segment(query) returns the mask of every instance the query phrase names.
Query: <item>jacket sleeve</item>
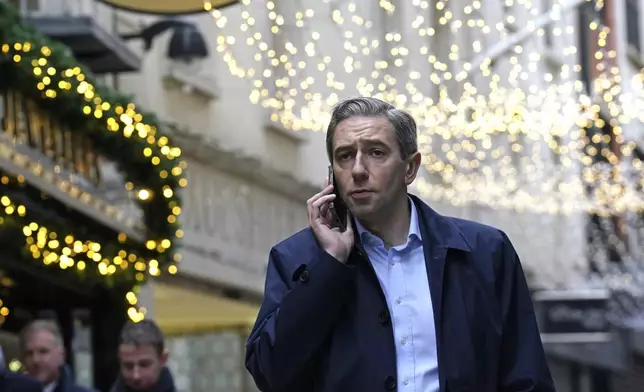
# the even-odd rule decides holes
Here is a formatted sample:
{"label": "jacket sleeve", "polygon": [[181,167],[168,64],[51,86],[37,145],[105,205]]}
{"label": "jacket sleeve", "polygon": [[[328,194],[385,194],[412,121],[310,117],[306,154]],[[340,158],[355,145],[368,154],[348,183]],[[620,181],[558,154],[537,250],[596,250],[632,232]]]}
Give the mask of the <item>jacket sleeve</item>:
{"label": "jacket sleeve", "polygon": [[305,376],[307,365],[322,347],[340,313],[344,300],[352,288],[355,277],[355,268],[340,262],[321,249],[307,265],[285,259],[296,255],[283,256],[274,247],[270,253],[267,270],[264,298],[256,322],[246,344],[246,366],[261,391],[268,392],[280,392],[286,389],[300,391],[300,388],[293,389]]}
{"label": "jacket sleeve", "polygon": [[502,233],[503,238],[501,263],[497,271],[497,289],[499,293],[503,322],[503,330],[498,383],[500,392],[555,392],[554,383],[550,373],[537,324],[535,313],[528,287],[518,255],[506,235]]}

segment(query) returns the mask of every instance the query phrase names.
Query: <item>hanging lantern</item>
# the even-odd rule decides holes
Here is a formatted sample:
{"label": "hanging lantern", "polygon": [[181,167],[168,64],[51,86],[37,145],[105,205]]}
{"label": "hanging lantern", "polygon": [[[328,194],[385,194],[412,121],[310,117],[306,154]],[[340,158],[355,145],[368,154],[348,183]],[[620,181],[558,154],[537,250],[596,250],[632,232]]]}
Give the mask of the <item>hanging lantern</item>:
{"label": "hanging lantern", "polygon": [[[172,0],[100,0],[104,3],[114,7],[133,12],[148,14],[171,15],[178,15],[205,12],[204,0],[186,0],[182,1]],[[211,9],[219,9],[238,2],[238,0],[213,0],[209,2]]]}

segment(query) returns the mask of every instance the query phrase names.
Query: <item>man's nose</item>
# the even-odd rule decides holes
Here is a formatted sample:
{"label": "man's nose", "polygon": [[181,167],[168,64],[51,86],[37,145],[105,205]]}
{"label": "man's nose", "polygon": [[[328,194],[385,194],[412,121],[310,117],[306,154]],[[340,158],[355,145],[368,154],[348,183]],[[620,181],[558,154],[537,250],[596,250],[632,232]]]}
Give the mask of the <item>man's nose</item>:
{"label": "man's nose", "polygon": [[137,366],[133,370],[132,374],[132,378],[136,380],[140,379],[140,372]]}
{"label": "man's nose", "polygon": [[356,178],[362,178],[366,176],[367,172],[365,165],[364,159],[364,155],[360,152],[359,151],[356,155],[353,165],[352,169],[352,173],[355,179]]}

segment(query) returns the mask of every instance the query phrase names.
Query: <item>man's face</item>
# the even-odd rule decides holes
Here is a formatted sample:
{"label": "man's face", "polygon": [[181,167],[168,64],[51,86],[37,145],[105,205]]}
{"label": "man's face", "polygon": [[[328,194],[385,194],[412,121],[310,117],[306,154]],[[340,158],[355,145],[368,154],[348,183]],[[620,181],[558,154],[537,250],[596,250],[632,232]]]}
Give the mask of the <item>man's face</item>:
{"label": "man's face", "polygon": [[159,354],[156,348],[149,344],[135,345],[123,344],[119,346],[118,353],[120,364],[120,368],[122,377],[127,386],[134,390],[145,390],[150,388],[155,385],[159,378],[162,370],[166,364],[167,358],[167,353]]}
{"label": "man's face", "polygon": [[23,350],[23,360],[27,373],[38,380],[43,384],[47,384],[58,379],[60,367],[64,364],[64,349],[61,344],[51,332],[44,330],[37,330],[28,335]]}
{"label": "man's face", "polygon": [[420,154],[416,154],[408,160],[403,160],[391,123],[384,117],[350,117],[337,125],[333,139],[333,154],[334,176],[340,193],[348,208],[356,218],[369,221],[386,215],[394,200],[399,197],[406,197],[406,188],[415,178],[420,162]]}

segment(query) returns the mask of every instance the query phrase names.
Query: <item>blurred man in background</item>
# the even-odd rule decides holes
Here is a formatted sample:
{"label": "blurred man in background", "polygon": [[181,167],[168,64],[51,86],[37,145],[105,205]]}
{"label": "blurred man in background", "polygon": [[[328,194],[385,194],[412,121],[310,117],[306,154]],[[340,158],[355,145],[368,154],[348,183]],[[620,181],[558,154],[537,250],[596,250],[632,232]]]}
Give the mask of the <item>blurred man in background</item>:
{"label": "blurred man in background", "polygon": [[69,368],[65,362],[65,349],[60,329],[54,320],[35,320],[25,327],[20,334],[20,345],[24,365],[27,373],[41,383],[43,387],[43,392],[90,392],[86,388],[76,385]]}
{"label": "blurred man in background", "polygon": [[168,353],[165,346],[163,333],[153,320],[143,320],[137,323],[130,322],[125,325],[121,333],[118,354],[120,365],[120,375],[110,392],[176,392],[172,375],[166,365],[168,357]]}
{"label": "blurred man in background", "polygon": [[2,347],[0,347],[0,392],[42,392],[42,388],[39,382],[21,374],[13,373],[6,368]]}

